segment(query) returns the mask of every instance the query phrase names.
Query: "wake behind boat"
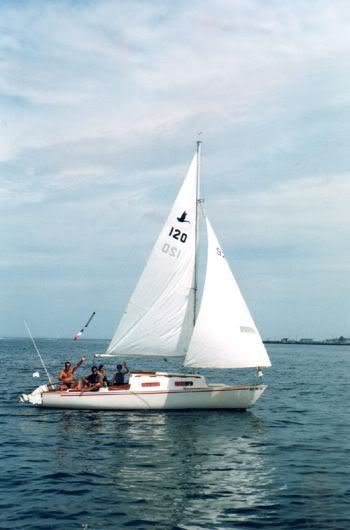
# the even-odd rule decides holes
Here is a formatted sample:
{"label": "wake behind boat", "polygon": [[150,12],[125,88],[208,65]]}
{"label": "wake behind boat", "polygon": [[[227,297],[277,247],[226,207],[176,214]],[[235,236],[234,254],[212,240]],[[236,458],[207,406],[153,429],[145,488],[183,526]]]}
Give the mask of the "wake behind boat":
{"label": "wake behind boat", "polygon": [[[197,141],[197,149],[183,184],[119,324],[106,352],[98,357],[181,357],[185,367],[196,369],[201,368],[218,368],[223,369],[256,368],[260,374],[260,368],[271,366],[267,352],[207,216],[200,206],[199,192],[201,143]],[[19,400],[38,406],[59,408],[131,410],[144,409],[157,410],[198,408],[203,409],[248,409],[260,398],[266,388],[264,384],[241,385],[208,384],[204,376],[197,374],[178,374],[155,372],[131,372],[128,385],[103,387],[93,392],[69,389],[65,390],[56,389],[54,385],[42,385],[28,395],[23,394]],[[204,284],[199,308],[198,268],[199,226],[200,214],[205,220],[207,239],[207,263]]]}

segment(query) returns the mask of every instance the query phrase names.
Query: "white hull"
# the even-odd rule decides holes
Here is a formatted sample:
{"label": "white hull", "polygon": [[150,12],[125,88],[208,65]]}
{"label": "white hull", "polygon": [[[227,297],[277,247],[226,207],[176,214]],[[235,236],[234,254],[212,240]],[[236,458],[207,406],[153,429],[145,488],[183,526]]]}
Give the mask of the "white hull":
{"label": "white hull", "polygon": [[42,406],[51,408],[95,410],[165,410],[208,409],[239,409],[244,410],[252,407],[265,390],[266,385],[256,385],[258,386],[221,387],[205,390],[186,390],[175,392],[168,391],[160,392],[105,391],[93,392],[47,392],[42,394]]}
{"label": "white hull", "polygon": [[198,409],[231,409],[244,410],[252,407],[266,389],[266,385],[261,384],[228,386],[229,385],[208,385],[204,377],[200,375],[191,375],[150,372],[148,373],[134,373],[130,375],[130,384],[119,387],[102,388],[97,391],[61,390],[50,389],[45,385],[39,387],[30,394],[21,396],[20,400],[39,407],[66,409],[99,410],[175,410]]}

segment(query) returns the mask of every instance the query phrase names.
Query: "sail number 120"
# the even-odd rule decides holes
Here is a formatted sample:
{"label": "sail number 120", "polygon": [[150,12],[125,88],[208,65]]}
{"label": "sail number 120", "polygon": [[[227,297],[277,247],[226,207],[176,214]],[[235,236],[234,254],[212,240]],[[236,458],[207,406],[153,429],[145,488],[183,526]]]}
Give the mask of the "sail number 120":
{"label": "sail number 120", "polygon": [[183,243],[185,243],[187,239],[187,234],[183,232],[182,233],[179,229],[175,229],[174,227],[172,227],[169,233],[169,236],[171,236],[175,239],[180,241]]}

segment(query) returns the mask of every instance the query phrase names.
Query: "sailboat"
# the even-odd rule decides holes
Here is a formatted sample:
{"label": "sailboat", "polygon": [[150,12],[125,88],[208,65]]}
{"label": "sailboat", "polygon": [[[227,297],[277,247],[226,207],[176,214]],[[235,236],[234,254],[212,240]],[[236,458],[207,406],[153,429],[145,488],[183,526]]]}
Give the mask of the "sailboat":
{"label": "sailboat", "polygon": [[[181,357],[185,368],[192,369],[185,373],[149,372],[131,371],[127,385],[102,387],[97,391],[62,390],[50,385],[42,385],[28,395],[23,394],[20,400],[38,406],[58,408],[113,410],[223,409],[249,409],[260,398],[267,387],[257,379],[254,383],[234,385],[208,383],[205,376],[199,373],[198,369],[227,369],[256,368],[258,375],[262,375],[262,368],[271,366],[270,360],[255,324],[234,277],[199,197],[201,142],[197,141],[196,151],[184,181],[118,326],[106,352],[98,357],[151,357],[158,358]],[[207,237],[207,254],[204,284],[199,305],[199,277],[198,268],[200,216],[204,217]]]}

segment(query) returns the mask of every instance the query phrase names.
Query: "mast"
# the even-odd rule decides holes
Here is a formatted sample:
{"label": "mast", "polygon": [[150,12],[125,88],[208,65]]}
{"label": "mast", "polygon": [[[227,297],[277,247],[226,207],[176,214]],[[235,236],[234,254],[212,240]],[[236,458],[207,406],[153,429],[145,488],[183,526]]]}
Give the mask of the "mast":
{"label": "mast", "polygon": [[193,326],[195,325],[197,314],[197,301],[198,279],[198,252],[199,232],[198,228],[199,222],[199,207],[200,197],[199,199],[200,191],[200,163],[201,147],[202,141],[197,139],[197,157],[196,180],[196,212],[195,219],[196,217],[195,236],[195,253],[194,276],[194,301],[193,322]]}

